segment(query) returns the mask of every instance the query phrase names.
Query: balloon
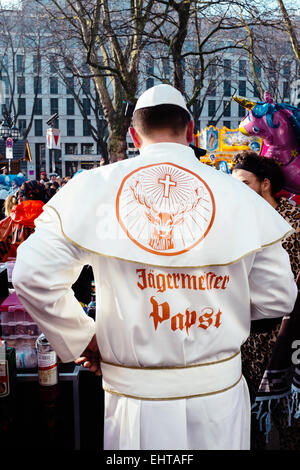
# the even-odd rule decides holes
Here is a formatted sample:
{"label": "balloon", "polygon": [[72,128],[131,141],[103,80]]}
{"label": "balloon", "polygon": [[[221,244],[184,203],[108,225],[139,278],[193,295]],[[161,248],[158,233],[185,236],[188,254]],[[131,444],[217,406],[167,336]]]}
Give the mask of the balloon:
{"label": "balloon", "polygon": [[280,164],[284,177],[284,189],[289,192],[296,194],[300,194],[300,109],[286,103],[274,103],[272,96],[267,92],[264,93],[264,102],[251,102],[245,98],[237,96],[233,97],[238,103],[248,109],[247,115],[241,122],[239,126],[239,131],[246,135],[256,135],[263,139],[263,146],[260,155],[277,160]]}

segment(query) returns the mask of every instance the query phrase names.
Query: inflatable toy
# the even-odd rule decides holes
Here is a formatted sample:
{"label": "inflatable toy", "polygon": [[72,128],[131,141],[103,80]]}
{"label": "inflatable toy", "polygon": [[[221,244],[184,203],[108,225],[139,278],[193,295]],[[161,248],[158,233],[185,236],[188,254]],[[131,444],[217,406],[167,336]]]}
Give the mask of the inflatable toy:
{"label": "inflatable toy", "polygon": [[284,189],[289,192],[296,194],[300,194],[300,109],[286,103],[274,103],[272,96],[268,92],[264,92],[264,102],[255,102],[239,96],[233,96],[233,99],[249,111],[246,116],[241,122],[239,126],[239,131],[245,135],[250,136],[255,135],[263,139],[263,144],[260,153],[263,156],[277,160],[281,167],[285,180]]}

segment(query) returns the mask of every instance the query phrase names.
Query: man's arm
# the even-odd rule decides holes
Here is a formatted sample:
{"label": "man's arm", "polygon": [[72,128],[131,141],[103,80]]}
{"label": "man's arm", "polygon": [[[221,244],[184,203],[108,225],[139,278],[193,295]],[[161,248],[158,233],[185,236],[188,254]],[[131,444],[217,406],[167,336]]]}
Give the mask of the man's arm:
{"label": "man's arm", "polygon": [[254,261],[249,276],[251,307],[251,312],[252,320],[274,317],[280,317],[292,311],[297,297],[297,288],[291,268],[288,254],[282,247],[280,241],[267,247],[255,254]]}
{"label": "man's arm", "polygon": [[35,232],[19,246],[17,253],[17,258],[12,280],[17,294],[27,311],[37,323],[60,358],[64,362],[70,362],[81,356],[83,352],[91,341],[95,334],[95,321],[88,317],[75,297],[71,286],[77,279],[84,265],[90,264],[90,254],[69,242],[62,233],[58,217],[52,209],[45,207],[43,214],[37,219]]}

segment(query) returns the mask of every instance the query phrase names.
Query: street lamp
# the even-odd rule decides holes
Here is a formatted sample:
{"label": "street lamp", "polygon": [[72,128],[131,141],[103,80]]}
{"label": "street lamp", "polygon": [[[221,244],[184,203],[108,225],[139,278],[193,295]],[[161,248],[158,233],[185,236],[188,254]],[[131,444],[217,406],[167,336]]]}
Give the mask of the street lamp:
{"label": "street lamp", "polygon": [[19,139],[20,135],[19,129],[16,127],[15,123],[12,118],[5,105],[4,106],[3,115],[4,119],[1,124],[0,127],[0,136],[2,137],[6,144],[6,158],[8,159],[9,173],[11,172],[11,160],[13,157],[13,151],[12,144],[10,147],[10,152],[8,152],[8,144],[7,146],[8,139],[12,139],[12,141],[16,141]]}

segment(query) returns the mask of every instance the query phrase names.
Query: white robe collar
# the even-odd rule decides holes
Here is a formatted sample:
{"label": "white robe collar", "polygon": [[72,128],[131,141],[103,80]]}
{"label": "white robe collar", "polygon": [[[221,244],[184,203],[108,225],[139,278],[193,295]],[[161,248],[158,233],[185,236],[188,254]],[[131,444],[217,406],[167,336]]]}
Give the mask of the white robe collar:
{"label": "white robe collar", "polygon": [[248,254],[256,251],[283,238],[292,228],[265,200],[244,184],[217,170],[199,162],[191,148],[180,144],[166,143],[158,143],[147,146],[138,157],[83,172],[73,178],[45,206],[44,212],[36,222],[43,221],[47,215],[48,210],[54,210],[59,217],[63,234],[73,243],[86,250],[105,256],[156,266],[188,267],[231,264]]}

